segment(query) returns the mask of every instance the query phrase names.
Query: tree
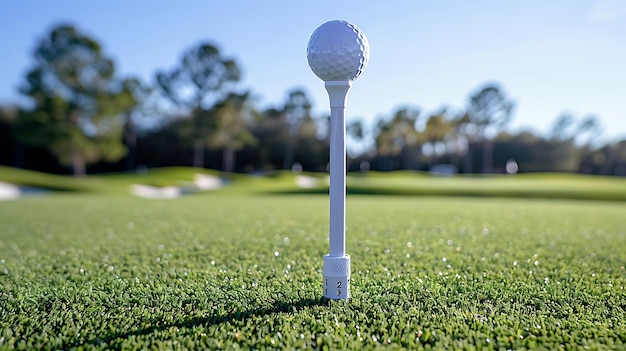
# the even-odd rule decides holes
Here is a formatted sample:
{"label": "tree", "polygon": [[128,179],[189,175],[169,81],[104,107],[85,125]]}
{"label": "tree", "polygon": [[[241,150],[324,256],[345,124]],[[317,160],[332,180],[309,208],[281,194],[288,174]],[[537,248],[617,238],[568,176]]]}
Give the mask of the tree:
{"label": "tree", "polygon": [[[390,120],[379,120],[376,126],[375,133],[375,143],[378,156],[382,159],[384,164],[381,168],[384,170],[393,170],[393,158],[399,156],[408,147],[412,147],[418,145],[420,141],[420,134],[416,129],[416,124],[420,113],[418,109],[402,108],[396,111]],[[415,161],[416,157],[411,157],[409,154],[406,161]]]}
{"label": "tree", "polygon": [[284,162],[285,148],[287,144],[288,136],[286,117],[283,108],[276,108],[272,107],[261,111],[255,122],[251,127],[251,130],[258,142],[258,146],[253,150],[249,150],[248,162],[254,164],[256,169],[269,170],[283,167]]}
{"label": "tree", "polygon": [[356,119],[354,120],[353,120],[347,124],[346,129],[347,135],[358,141],[361,141],[364,137],[365,134],[363,121],[360,119]]}
{"label": "tree", "polygon": [[499,130],[511,121],[514,103],[507,98],[499,86],[494,84],[487,84],[469,97],[469,104],[467,112],[470,119],[478,130],[483,146],[483,173],[493,173],[493,145],[487,134],[494,127]]}
{"label": "tree", "polygon": [[121,140],[120,112],[126,108],[120,98],[120,92],[114,76],[115,70],[113,61],[104,54],[100,45],[97,41],[69,25],[61,25],[52,29],[48,36],[41,40],[34,53],[36,63],[34,68],[30,70],[21,89],[22,93],[32,98],[35,107],[31,113],[20,114],[17,120],[18,135],[23,142],[33,145],[47,146],[63,165],[71,165],[74,175],[80,176],[85,174],[85,165],[101,160],[116,161],[126,153]]}
{"label": "tree", "polygon": [[0,105],[0,151],[0,164],[14,165],[15,166],[20,165],[21,161],[20,157],[21,145],[15,141],[14,128],[16,118],[19,113],[21,113],[16,106]]}
{"label": "tree", "polygon": [[459,165],[459,169],[462,169],[463,173],[472,173],[472,165],[473,163],[471,146],[474,138],[475,140],[475,127],[471,120],[467,111],[463,111],[451,120],[452,127],[451,136],[455,146],[455,158],[458,159],[462,157],[462,165]]}
{"label": "tree", "polygon": [[[362,142],[365,137],[365,130],[364,123],[362,119],[355,119],[347,123],[346,128],[346,132],[347,136],[357,143]],[[351,157],[357,155],[357,154],[348,142],[348,153]]]}
{"label": "tree", "polygon": [[164,94],[178,109],[190,114],[191,128],[186,136],[190,138],[194,148],[193,166],[202,167],[204,163],[204,149],[216,124],[216,123],[201,120],[212,115],[202,112],[209,110],[224,92],[224,88],[228,83],[240,81],[241,72],[235,60],[224,58],[217,47],[208,43],[201,43],[184,53],[179,65],[170,72],[158,72],[157,77],[158,85]]}
{"label": "tree", "polygon": [[601,127],[595,116],[590,115],[581,120],[577,123],[575,118],[571,114],[565,113],[557,118],[553,124],[550,134],[550,140],[551,146],[549,150],[544,151],[550,154],[553,160],[554,170],[559,171],[573,172],[579,169],[585,153],[589,153],[591,149],[591,145],[594,140],[601,132]]}
{"label": "tree", "polygon": [[443,145],[445,148],[445,140],[448,135],[453,129],[453,125],[446,117],[446,109],[444,108],[433,114],[428,118],[424,132],[426,141],[431,145],[433,152],[429,160],[432,166],[437,158],[437,151],[438,145]]}
{"label": "tree", "polygon": [[301,127],[304,121],[311,118],[311,111],[312,105],[304,90],[295,89],[289,92],[287,100],[284,109],[287,119],[289,133],[288,134],[287,144],[285,148],[285,154],[283,162],[283,169],[291,169],[292,165],[294,162],[294,156]]}
{"label": "tree", "polygon": [[249,124],[253,119],[254,110],[251,105],[250,93],[239,94],[233,93],[229,93],[224,100],[215,105],[213,112],[216,123],[216,128],[210,139],[209,146],[223,149],[223,171],[232,173],[235,169],[235,153],[247,146],[252,146],[258,141],[250,131]]}
{"label": "tree", "polygon": [[121,105],[127,107],[123,114],[123,139],[128,151],[125,164],[126,171],[133,169],[136,164],[137,125],[137,120],[142,114],[142,109],[146,109],[146,103],[152,94],[153,89],[144,83],[138,78],[134,77],[130,77],[124,79],[121,83],[120,100],[122,101]]}
{"label": "tree", "polygon": [[553,124],[550,132],[550,136],[552,140],[557,140],[562,141],[575,138],[575,136],[570,130],[573,126],[575,121],[573,117],[569,114],[562,114],[557,118]]}
{"label": "tree", "polygon": [[[582,120],[577,127],[577,135],[581,142],[587,146],[591,145],[602,133],[602,127],[596,116],[593,115],[589,115]],[[584,137],[587,139],[582,139]]]}

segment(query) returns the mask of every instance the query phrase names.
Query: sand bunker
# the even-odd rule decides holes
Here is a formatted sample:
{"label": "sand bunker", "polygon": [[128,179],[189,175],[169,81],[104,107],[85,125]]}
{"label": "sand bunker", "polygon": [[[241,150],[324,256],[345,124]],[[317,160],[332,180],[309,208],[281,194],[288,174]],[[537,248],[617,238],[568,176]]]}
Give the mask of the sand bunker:
{"label": "sand bunker", "polygon": [[197,189],[202,191],[207,190],[215,190],[221,188],[223,184],[222,180],[218,177],[212,175],[200,174],[196,174],[194,178],[194,184]]}
{"label": "sand bunker", "polygon": [[10,200],[14,200],[20,198],[21,194],[21,191],[19,187],[10,183],[0,182],[0,201]]}
{"label": "sand bunker", "polygon": [[169,186],[167,187],[158,187],[141,184],[133,184],[130,190],[131,194],[139,197],[153,199],[175,199],[185,194],[218,189],[223,186],[223,181],[218,177],[210,175],[200,174],[196,174],[193,182],[190,182],[182,187]]}
{"label": "sand bunker", "polygon": [[172,199],[180,197],[182,193],[180,188],[171,186],[169,187],[156,187],[147,185],[137,184],[133,184],[131,187],[131,193],[136,196],[144,198],[155,199]]}
{"label": "sand bunker", "polygon": [[306,189],[315,188],[319,186],[320,185],[320,181],[319,179],[314,177],[298,175],[295,179],[296,185],[300,188]]}

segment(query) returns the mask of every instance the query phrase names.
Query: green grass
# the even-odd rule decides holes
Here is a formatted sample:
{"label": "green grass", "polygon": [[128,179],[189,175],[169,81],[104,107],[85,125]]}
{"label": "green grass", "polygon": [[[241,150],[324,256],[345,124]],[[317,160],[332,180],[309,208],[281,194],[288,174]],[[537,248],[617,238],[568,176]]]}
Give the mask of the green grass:
{"label": "green grass", "polygon": [[94,179],[74,179],[70,177],[54,175],[32,171],[15,168],[0,166],[0,181],[14,184],[22,186],[36,187],[56,191],[87,191],[92,190],[96,182]]}
{"label": "green grass", "polygon": [[[567,199],[613,201],[626,201],[626,178],[572,174],[523,174],[512,176],[497,175],[479,176],[434,177],[422,172],[399,171],[387,173],[374,172],[350,174],[347,179],[348,193],[356,195],[448,196]],[[215,192],[234,194],[238,193],[285,194],[328,194],[327,175],[322,173],[306,173],[302,175],[320,179],[318,186],[303,189],[296,186],[296,175],[286,171],[277,171],[261,177],[239,174],[225,174],[210,170],[186,167],[155,168],[144,174],[127,173],[91,175],[82,179],[76,179],[5,167],[0,167],[0,181],[58,191],[90,192],[128,194],[131,184],[145,184],[155,186],[174,186],[189,187],[197,174],[207,174],[217,176],[227,180],[225,187]]]}
{"label": "green grass", "polygon": [[[327,196],[250,194],[235,190],[189,196],[169,201],[145,200],[118,193],[64,193],[0,203],[0,349],[131,349],[268,348],[369,349],[380,347],[415,349],[626,349],[626,241],[625,202],[490,198],[370,196],[349,196],[347,207],[347,249],[352,258],[352,297],[348,302],[322,300],[322,257],[328,250],[328,200]],[[286,182],[280,175],[264,185]]]}
{"label": "green grass", "polygon": [[522,198],[548,198],[571,199],[626,201],[626,179],[622,178],[573,174],[547,174],[537,173],[533,174],[480,176],[433,177],[420,173],[399,172],[391,175],[371,172],[361,176],[353,176],[348,183],[350,193],[358,194],[378,194],[445,196],[515,197]]}

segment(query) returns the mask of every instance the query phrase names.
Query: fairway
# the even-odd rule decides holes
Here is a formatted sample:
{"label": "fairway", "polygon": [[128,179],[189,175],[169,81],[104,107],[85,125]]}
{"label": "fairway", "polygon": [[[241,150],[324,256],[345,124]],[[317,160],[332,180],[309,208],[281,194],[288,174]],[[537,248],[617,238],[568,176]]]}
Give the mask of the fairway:
{"label": "fairway", "polygon": [[351,195],[347,203],[347,252],[352,258],[352,298],[348,301],[322,300],[322,256],[328,252],[328,196],[319,195],[286,195],[214,193],[192,195],[173,200],[145,200],[121,194],[64,193],[0,203],[0,349],[90,349],[149,348],[166,349],[231,348],[367,349],[382,346],[397,348],[523,349],[528,348],[565,349],[622,349],[626,347],[626,202],[527,199]]}

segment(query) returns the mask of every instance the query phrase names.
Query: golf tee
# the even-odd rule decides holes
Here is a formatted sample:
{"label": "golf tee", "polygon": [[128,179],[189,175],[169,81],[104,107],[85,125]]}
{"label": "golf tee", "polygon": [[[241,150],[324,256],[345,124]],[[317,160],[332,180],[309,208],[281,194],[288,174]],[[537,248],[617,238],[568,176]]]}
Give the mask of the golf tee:
{"label": "golf tee", "polygon": [[349,285],[350,287],[350,255],[345,255],[340,257],[336,257],[328,255],[324,255],[323,274],[323,296],[330,299],[348,299],[350,295]]}
{"label": "golf tee", "polygon": [[324,296],[331,299],[349,299],[350,261],[349,256],[345,254],[345,211],[346,189],[346,142],[345,107],[348,93],[351,87],[351,81],[327,81],[325,85],[330,98],[331,115],[330,126],[330,230],[329,235],[330,253],[324,257],[323,277],[324,281],[323,288]]}

